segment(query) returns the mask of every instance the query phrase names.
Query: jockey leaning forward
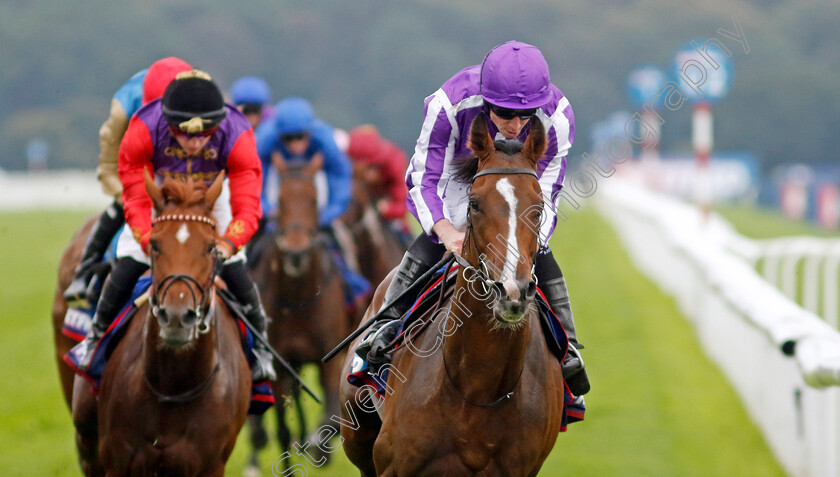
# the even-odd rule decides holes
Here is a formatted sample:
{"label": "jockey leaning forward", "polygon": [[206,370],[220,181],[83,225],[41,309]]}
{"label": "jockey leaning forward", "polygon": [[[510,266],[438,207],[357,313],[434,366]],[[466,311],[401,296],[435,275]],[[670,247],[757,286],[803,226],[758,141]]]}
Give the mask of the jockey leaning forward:
{"label": "jockey leaning forward", "polygon": [[97,169],[98,178],[105,194],[114,197],[114,202],[106,208],[92,228],[80,262],[76,269],[74,278],[63,294],[70,307],[78,306],[87,307],[89,299],[88,285],[97,264],[101,262],[112,239],[125,222],[122,203],[122,194],[123,188],[118,176],[118,155],[121,141],[128,127],[130,119],[141,106],[161,97],[165,89],[178,73],[192,70],[191,66],[179,58],[169,57],[154,62],[148,69],[142,70],[131,77],[114,95],[112,99],[109,116],[99,129],[100,145],[99,165]]}
{"label": "jockey leaning forward", "polygon": [[375,126],[369,124],[356,127],[349,134],[348,156],[352,159],[354,166],[360,169],[359,176],[372,197],[376,210],[381,218],[407,248],[412,239],[406,219],[407,209],[406,203],[407,191],[405,184],[405,174],[408,163],[405,153],[393,143],[381,137]]}
{"label": "jockey leaning forward", "polygon": [[239,78],[232,84],[230,92],[231,100],[236,106],[245,116],[255,131],[261,123],[271,116],[273,109],[270,105],[270,89],[266,81],[261,78],[254,76],[245,76]]}
{"label": "jockey leaning forward", "polygon": [[[409,191],[408,206],[426,232],[417,237],[404,256],[384,297],[384,304],[393,301],[419,276],[440,260],[446,251],[461,254],[465,234],[469,186],[452,179],[455,163],[472,155],[468,142],[471,123],[479,113],[486,113],[488,130],[495,140],[516,138],[523,142],[529,135],[531,121],[541,121],[547,133],[548,148],[538,163],[537,171],[546,209],[543,215],[546,219],[540,230],[540,247],[535,260],[535,272],[539,285],[565,329],[571,345],[562,365],[565,377],[572,393],[579,396],[589,391],[589,383],[582,359],[576,349],[582,347],[578,343],[565,280],[547,243],[557,222],[552,199],[562,187],[566,169],[566,157],[574,139],[574,117],[568,100],[558,88],[550,82],[549,68],[541,52],[533,45],[513,41],[497,46],[488,53],[481,65],[467,67],[456,74],[425,100],[424,123],[405,179]],[[400,300],[383,314],[389,320],[368,335],[356,352],[373,365],[386,361],[385,347],[396,337],[400,319],[411,304],[411,300]]]}
{"label": "jockey leaning forward", "polygon": [[[144,170],[152,170],[158,183],[167,177],[189,178],[209,184],[224,170],[226,175],[221,197],[216,202],[213,212],[222,236],[216,244],[216,249],[226,260],[220,274],[230,290],[244,306],[244,314],[264,338],[267,319],[259,298],[259,292],[247,274],[242,248],[254,233],[261,214],[259,199],[262,177],[252,129],[246,118],[232,105],[225,104],[220,90],[205,72],[194,70],[178,74],[167,87],[161,100],[155,100],[140,108],[131,120],[119,151],[119,176],[122,183],[126,220],[129,226],[121,234],[117,247],[117,264],[104,285],[90,332],[83,343],[86,355],[80,362],[80,370],[87,370],[97,342],[111,324],[119,311],[130,297],[136,281],[149,267],[149,242],[152,225],[152,203],[145,189]],[[271,356],[264,344],[256,339],[252,378],[255,382],[275,378]]]}
{"label": "jockey leaning forward", "polygon": [[[307,163],[319,154],[323,159],[323,169],[326,180],[326,187],[319,186],[319,226],[333,241],[332,248],[338,251],[337,257],[352,301],[369,293],[370,285],[359,273],[349,233],[338,218],[345,212],[350,201],[352,182],[352,166],[347,156],[336,144],[333,127],[316,117],[310,102],[298,97],[289,97],[277,103],[272,117],[261,124],[256,133],[257,150],[265,172],[263,180],[262,205],[266,216],[276,213],[279,181],[277,170],[285,164]],[[251,258],[256,260],[260,251],[255,250]],[[264,219],[268,228],[274,225]]]}

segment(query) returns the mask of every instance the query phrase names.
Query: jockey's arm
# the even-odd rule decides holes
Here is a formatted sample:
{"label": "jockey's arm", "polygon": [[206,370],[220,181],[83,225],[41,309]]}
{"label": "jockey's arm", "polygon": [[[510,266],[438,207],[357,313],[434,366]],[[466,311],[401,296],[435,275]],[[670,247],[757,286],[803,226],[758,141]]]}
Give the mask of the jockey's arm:
{"label": "jockey's arm", "polygon": [[569,132],[574,130],[574,117],[570,106],[566,106],[567,114],[556,114],[552,116],[551,121],[546,129],[550,140],[546,151],[539,164],[541,171],[539,181],[544,201],[544,220],[540,228],[540,242],[546,245],[556,225],[556,199],[563,185],[567,164],[567,155],[572,145],[573,135]]}
{"label": "jockey's arm", "polygon": [[322,141],[323,146],[324,168],[327,177],[329,192],[328,203],[320,213],[319,222],[320,226],[329,226],[337,218],[343,214],[346,210],[351,198],[353,169],[349,159],[335,144],[330,137]]}
{"label": "jockey's arm", "polygon": [[[408,194],[408,208],[417,219],[426,234],[434,240],[438,237],[433,229],[435,224],[444,219],[449,222],[442,198],[438,187],[442,174],[449,141],[453,131],[442,100],[437,94],[429,99],[424,120],[424,127],[416,143],[415,152],[411,159],[405,178]],[[426,124],[433,125],[427,128]]]}
{"label": "jockey's arm", "polygon": [[109,116],[101,126],[99,132],[100,153],[97,173],[103,192],[121,202],[122,186],[118,172],[118,160],[121,141],[128,127],[129,118],[118,99],[112,99]]}
{"label": "jockey's arm", "polygon": [[118,174],[123,187],[122,196],[126,221],[143,250],[146,251],[151,231],[151,211],[152,203],[145,189],[145,180],[143,170],[148,169],[153,176],[152,154],[154,150],[150,133],[146,125],[136,117],[132,117],[119,149],[118,164]]}
{"label": "jockey's arm", "polygon": [[249,129],[241,134],[231,150],[227,163],[227,171],[231,195],[230,201],[233,215],[232,220],[224,234],[223,238],[234,246],[234,250],[238,250],[246,244],[257,230],[262,213],[260,198],[263,180],[261,164],[256,149],[253,130]]}

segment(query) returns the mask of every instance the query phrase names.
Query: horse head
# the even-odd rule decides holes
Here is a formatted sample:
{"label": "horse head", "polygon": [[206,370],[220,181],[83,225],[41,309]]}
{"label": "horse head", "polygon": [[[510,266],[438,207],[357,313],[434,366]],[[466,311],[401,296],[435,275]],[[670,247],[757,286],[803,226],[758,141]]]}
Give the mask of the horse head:
{"label": "horse head", "polygon": [[280,178],[279,204],[277,218],[277,229],[276,244],[283,256],[283,269],[285,274],[292,277],[300,276],[309,268],[318,233],[318,197],[315,176],[323,164],[323,157],[319,153],[307,164],[302,166],[275,162]]}
{"label": "horse head", "polygon": [[498,326],[515,328],[521,325],[526,312],[533,302],[536,292],[536,283],[533,271],[535,257],[538,250],[538,234],[543,208],[541,189],[537,177],[537,165],[546,148],[546,134],[540,120],[532,120],[529,135],[524,144],[517,140],[493,140],[489,134],[484,114],[480,114],[473,122],[470,133],[470,146],[475,156],[458,173],[459,177],[473,182],[469,197],[467,218],[468,228],[463,247],[463,258],[473,266],[465,268],[465,279],[479,280],[487,293],[492,292],[494,316]]}
{"label": "horse head", "polygon": [[220,173],[209,188],[203,184],[195,183],[190,179],[186,182],[167,179],[159,189],[147,171],[145,185],[156,212],[149,243],[152,268],[152,286],[150,290],[151,311],[159,326],[159,335],[165,345],[175,348],[183,347],[210,329],[209,315],[215,277],[221,267],[221,260],[215,249],[216,242],[219,237],[215,227],[215,221],[210,215],[215,202],[221,194],[224,172]]}

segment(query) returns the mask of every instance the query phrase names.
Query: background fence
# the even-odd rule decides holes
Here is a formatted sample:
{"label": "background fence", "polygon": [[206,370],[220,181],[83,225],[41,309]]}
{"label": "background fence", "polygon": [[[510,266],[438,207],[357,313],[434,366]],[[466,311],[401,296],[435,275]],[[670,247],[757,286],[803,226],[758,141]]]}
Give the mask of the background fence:
{"label": "background fence", "polygon": [[597,190],[599,208],[618,231],[622,241],[639,269],[675,298],[682,311],[694,324],[700,341],[708,355],[723,370],[784,467],[793,476],[840,476],[840,421],[840,396],[837,386],[840,382],[840,333],[813,313],[799,306],[755,271],[754,266],[760,260],[767,270],[775,270],[773,257],[759,258],[766,248],[737,235],[729,225],[713,215],[706,218],[693,207],[614,177]]}

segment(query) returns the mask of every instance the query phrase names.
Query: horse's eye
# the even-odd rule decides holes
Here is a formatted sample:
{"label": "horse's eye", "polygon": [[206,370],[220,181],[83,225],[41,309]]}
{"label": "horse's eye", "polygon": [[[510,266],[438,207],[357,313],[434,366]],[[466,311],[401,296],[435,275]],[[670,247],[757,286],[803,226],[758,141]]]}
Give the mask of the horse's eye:
{"label": "horse's eye", "polygon": [[475,212],[478,212],[479,210],[479,204],[477,200],[475,199],[470,199],[469,204],[470,209]]}
{"label": "horse's eye", "polygon": [[150,252],[154,254],[158,254],[160,251],[159,246],[156,240],[152,240],[149,242]]}

